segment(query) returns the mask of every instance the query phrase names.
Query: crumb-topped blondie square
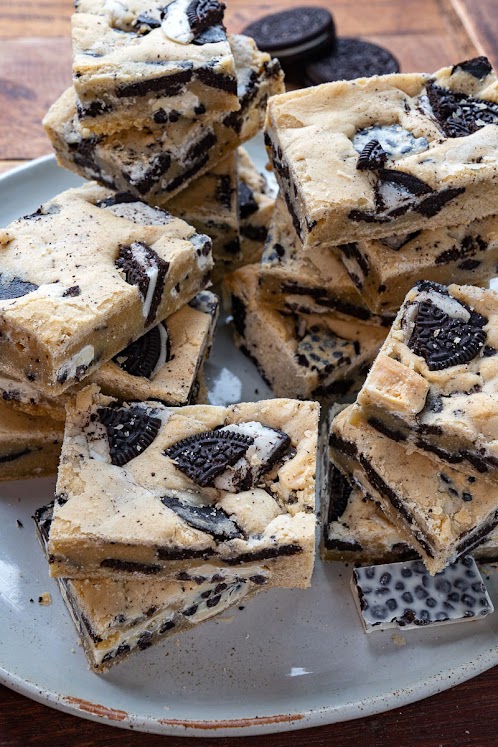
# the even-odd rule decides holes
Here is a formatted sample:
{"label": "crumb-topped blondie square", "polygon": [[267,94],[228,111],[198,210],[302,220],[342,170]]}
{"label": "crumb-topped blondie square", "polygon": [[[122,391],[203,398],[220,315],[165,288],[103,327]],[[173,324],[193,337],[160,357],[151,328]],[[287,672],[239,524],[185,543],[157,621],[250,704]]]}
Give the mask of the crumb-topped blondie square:
{"label": "crumb-topped blondie square", "polygon": [[488,59],[480,57],[441,70],[433,74],[397,74],[330,83],[281,95],[270,101],[267,118],[266,142],[284,198],[305,249],[405,233],[424,228],[461,224],[496,212],[498,189],[498,85]]}
{"label": "crumb-topped blondie square", "polygon": [[390,332],[358,396],[358,400],[370,424],[392,439],[405,442],[464,471],[486,472],[490,480],[496,480],[498,463],[498,402],[497,398],[498,368],[498,295],[495,291],[468,286],[451,285],[447,287],[428,281],[420,281],[407,295]]}
{"label": "crumb-topped blondie square", "polygon": [[208,284],[212,261],[210,240],[183,221],[162,210],[148,206],[128,194],[115,193],[91,184],[62,193],[43,205],[33,214],[15,221],[0,233],[1,272],[0,277],[0,371],[8,376],[33,383],[37,389],[50,396],[57,394],[83,378],[187,302]]}
{"label": "crumb-topped blondie square", "polygon": [[201,113],[236,111],[240,107],[234,61],[223,23],[225,5],[217,0],[202,1],[174,0],[163,2],[150,0],[78,0],[72,20],[73,64],[73,80],[78,99],[78,115],[82,125],[97,134],[153,124],[156,112],[160,109],[167,113],[179,110],[186,116],[193,117]]}
{"label": "crumb-topped blondie square", "polygon": [[73,577],[151,575],[167,576],[208,561],[217,565],[237,566],[255,562],[272,565],[272,559],[295,556],[295,571],[280,573],[275,565],[276,586],[307,586],[313,565],[315,525],[314,508],[318,404],[281,399],[219,407],[198,405],[175,409],[153,402],[121,404],[100,394],[94,385],[79,393],[74,404],[68,406],[65,433],[49,547],[52,575]]}

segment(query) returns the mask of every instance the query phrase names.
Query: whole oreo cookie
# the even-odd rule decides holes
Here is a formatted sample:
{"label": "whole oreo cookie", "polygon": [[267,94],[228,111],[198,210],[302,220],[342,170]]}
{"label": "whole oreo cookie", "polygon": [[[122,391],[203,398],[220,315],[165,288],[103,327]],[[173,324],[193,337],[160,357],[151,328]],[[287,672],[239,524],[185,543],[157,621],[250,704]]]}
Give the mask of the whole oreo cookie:
{"label": "whole oreo cookie", "polygon": [[278,58],[283,65],[293,64],[299,61],[313,59],[315,56],[334,49],[336,38],[334,21],[332,16],[326,8],[313,7],[298,7],[263,17],[248,25],[242,33],[252,37],[260,49],[270,53]]}
{"label": "whole oreo cookie", "polygon": [[310,85],[317,85],[328,82],[340,80],[352,80],[357,78],[396,73],[400,70],[399,62],[387,49],[367,41],[353,38],[339,38],[337,42],[336,49],[325,56],[306,65],[304,71],[305,82]]}

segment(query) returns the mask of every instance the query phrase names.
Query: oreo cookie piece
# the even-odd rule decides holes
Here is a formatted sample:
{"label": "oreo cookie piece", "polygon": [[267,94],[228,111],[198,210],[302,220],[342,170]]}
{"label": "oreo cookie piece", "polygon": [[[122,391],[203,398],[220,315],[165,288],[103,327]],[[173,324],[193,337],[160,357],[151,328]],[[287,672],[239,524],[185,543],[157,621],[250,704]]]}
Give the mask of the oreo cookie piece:
{"label": "oreo cookie piece", "polygon": [[242,436],[249,438],[252,442],[244,454],[238,461],[227,466],[227,469],[214,480],[214,487],[230,492],[240,492],[255,487],[261,477],[286,455],[291,446],[290,437],[285,432],[263,425],[256,421],[251,421],[229,425],[219,429],[218,433]]}
{"label": "oreo cookie piece", "polygon": [[498,104],[482,99],[476,99],[465,94],[451,91],[429,82],[426,87],[427,97],[434,116],[447,137],[463,137],[471,134],[488,124],[498,125]]}
{"label": "oreo cookie piece", "polygon": [[127,407],[111,407],[99,408],[97,412],[99,420],[106,428],[109,446],[109,451],[112,464],[122,466],[138,456],[153,442],[157,435],[161,426],[161,420],[153,415],[154,411],[142,406],[135,405]]}
{"label": "oreo cookie piece", "polygon": [[360,39],[350,38],[339,38],[337,42],[336,49],[317,60],[307,64],[304,69],[304,77],[307,84],[316,85],[328,82],[342,80],[352,80],[357,78],[397,73],[401,70],[398,60],[386,49],[378,45]]}
{"label": "oreo cookie piece", "polygon": [[309,60],[325,52],[330,52],[335,48],[336,38],[334,21],[330,12],[326,8],[310,6],[312,7],[299,7],[265,16],[248,25],[241,33],[252,37],[260,50],[268,52],[279,58],[283,66],[305,60]]}
{"label": "oreo cookie piece", "polygon": [[143,313],[145,320],[145,326],[149,326],[154,320],[162,297],[164,281],[169,268],[169,263],[161,258],[153,249],[143,242],[135,242],[128,246],[121,246],[118,259],[116,261],[116,267],[123,270],[127,283],[137,286],[143,302]]}
{"label": "oreo cookie piece", "polygon": [[426,290],[422,289],[415,304],[408,308],[405,318],[406,329],[411,332],[407,345],[414,353],[423,357],[430,370],[440,370],[469,362],[479,354],[486,340],[486,333],[483,328],[487,323],[487,319],[442,291],[430,287]]}
{"label": "oreo cookie piece", "polygon": [[17,277],[8,277],[0,273],[0,300],[6,300],[19,298],[37,290],[39,286],[30,282],[21,279]]}
{"label": "oreo cookie piece", "polygon": [[338,520],[342,515],[346,509],[353,487],[349,479],[331,462],[329,462],[327,481],[329,504],[327,519],[327,524]]}
{"label": "oreo cookie piece", "polygon": [[154,327],[131,344],[124,350],[113,358],[114,362],[122,369],[130,375],[152,379],[159,369],[170,359],[171,351],[171,346],[167,328],[164,322]]}
{"label": "oreo cookie piece", "polygon": [[232,521],[224,510],[213,505],[194,504],[180,499],[173,495],[161,496],[162,503],[168,508],[172,510],[190,526],[201,531],[211,535],[216,539],[222,541],[244,536],[238,526]]}
{"label": "oreo cookie piece", "polygon": [[223,429],[217,429],[185,438],[166,449],[163,453],[173,460],[178,468],[201,487],[212,486],[216,478],[224,472],[228,466],[235,464],[247,451],[253,442],[252,438],[245,434],[235,432],[228,432]]}
{"label": "oreo cookie piece", "polygon": [[239,218],[243,220],[258,211],[258,204],[254,196],[254,192],[244,181],[240,181],[238,187],[239,209]]}
{"label": "oreo cookie piece", "polygon": [[[226,6],[218,0],[175,0],[164,8],[163,13],[162,27],[165,35],[172,40],[178,43],[187,44],[201,40],[201,44],[213,41],[219,41],[225,38],[223,23],[224,11]],[[222,39],[219,38],[222,33]]]}

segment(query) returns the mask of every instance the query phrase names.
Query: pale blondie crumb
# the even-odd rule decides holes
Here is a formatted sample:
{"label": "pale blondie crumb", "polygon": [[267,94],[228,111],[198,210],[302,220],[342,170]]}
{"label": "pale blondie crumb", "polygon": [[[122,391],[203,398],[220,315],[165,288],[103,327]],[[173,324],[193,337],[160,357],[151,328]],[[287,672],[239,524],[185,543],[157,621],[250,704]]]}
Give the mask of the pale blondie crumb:
{"label": "pale blondie crumb", "polygon": [[49,606],[52,602],[52,598],[50,593],[48,592],[44,592],[38,596],[38,603],[41,605],[45,606]]}
{"label": "pale blondie crumb", "polygon": [[406,645],[406,640],[404,636],[397,632],[396,632],[392,634],[391,638],[395,645],[401,647]]}

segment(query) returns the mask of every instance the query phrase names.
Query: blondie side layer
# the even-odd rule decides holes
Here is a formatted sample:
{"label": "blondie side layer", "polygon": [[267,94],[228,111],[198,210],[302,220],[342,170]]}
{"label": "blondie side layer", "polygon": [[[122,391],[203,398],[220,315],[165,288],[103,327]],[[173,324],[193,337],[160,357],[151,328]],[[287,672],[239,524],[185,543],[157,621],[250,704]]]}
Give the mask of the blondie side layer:
{"label": "blondie side layer", "polygon": [[405,234],[420,229],[463,224],[496,213],[498,190],[498,85],[488,59],[481,57],[438,70],[435,74],[398,74],[329,83],[280,95],[269,102],[266,129],[266,141],[277,179],[305,251],[315,246],[325,247],[360,240]]}
{"label": "blondie side layer", "polygon": [[363,323],[355,318],[346,318],[332,313],[316,315],[310,314],[284,314],[258,299],[258,269],[256,265],[249,265],[238,270],[224,279],[224,289],[231,303],[236,345],[255,362],[261,374],[277,396],[286,396],[307,399],[319,399],[325,401],[345,395],[357,389],[379,349],[386,334],[385,328]]}
{"label": "blondie side layer", "polygon": [[212,261],[210,239],[168,212],[148,206],[127,193],[115,193],[91,184],[62,193],[40,207],[35,213],[15,221],[0,233],[1,270],[0,275],[0,372],[12,378],[31,383],[45,395],[54,396],[84,378],[162,320],[179,309],[208,284]]}
{"label": "blondie side layer", "polygon": [[336,416],[332,424],[329,440],[333,461],[347,474],[351,474],[363,491],[377,501],[387,517],[398,531],[402,540],[416,549],[431,573],[436,573],[486,540],[498,523],[498,490],[495,484],[475,475],[462,473],[445,464],[436,465],[426,456],[388,438],[369,425],[358,406],[354,404]]}
{"label": "blondie side layer", "polygon": [[[61,593],[80,637],[90,668],[95,672],[101,673],[135,653],[146,649],[167,637],[189,631],[195,626],[218,615],[234,605],[245,604],[255,594],[271,587],[273,579],[269,570],[260,564],[253,564],[239,568],[219,567],[207,563],[188,571],[182,571],[168,579],[135,579],[117,580],[109,578],[87,579],[57,579]],[[53,512],[53,503],[36,511],[34,517],[40,541],[46,553]],[[289,562],[289,558],[281,558],[282,566]]]}
{"label": "blondie side layer", "polygon": [[454,226],[415,232],[405,235],[353,242],[339,246],[343,262],[349,274],[371,311],[378,314],[396,314],[405,296],[420,278],[441,283],[449,282],[472,285],[485,285],[498,273],[498,217],[490,216],[463,226]]}
{"label": "blondie side layer", "polygon": [[301,243],[294,229],[283,199],[279,195],[277,199],[259,271],[261,299],[278,310],[315,314],[332,312],[365,321],[388,326],[392,323],[392,316],[379,317],[373,314],[366,305],[345,268],[338,251],[317,251],[304,254]]}
{"label": "blondie side layer", "polygon": [[[94,385],[80,392],[67,410],[66,429],[57,485],[57,495],[49,542],[51,575],[79,578],[91,577],[168,576],[209,561],[217,565],[240,566],[257,561],[274,569],[276,586],[307,587],[314,561],[315,516],[314,511],[318,404],[281,399],[221,407],[198,405],[174,409],[155,402],[121,404],[100,394]],[[295,562],[284,571],[279,571],[278,558],[293,557]]]}
{"label": "blondie side layer", "polygon": [[121,400],[156,400],[170,406],[178,406],[201,402],[202,370],[210,351],[219,307],[218,298],[211,292],[205,291],[195,296],[190,303],[162,322],[97,369],[94,373],[84,379],[82,383],[69,388],[59,395],[50,397],[42,395],[32,384],[0,375],[0,397],[17,408],[31,414],[65,420],[65,407],[82,387],[92,383],[97,384],[103,393]]}

